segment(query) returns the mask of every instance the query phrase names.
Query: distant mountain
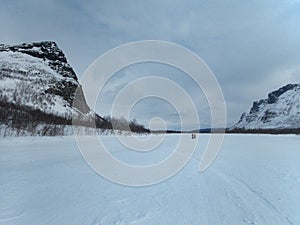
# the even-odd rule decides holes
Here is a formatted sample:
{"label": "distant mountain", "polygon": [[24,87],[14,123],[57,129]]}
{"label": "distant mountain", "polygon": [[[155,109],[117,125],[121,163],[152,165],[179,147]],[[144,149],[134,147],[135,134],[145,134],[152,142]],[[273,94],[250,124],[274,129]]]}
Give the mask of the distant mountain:
{"label": "distant mountain", "polygon": [[[57,132],[50,128],[54,125],[69,125],[72,121],[72,113],[78,116],[80,121],[90,120],[96,118],[98,125],[105,122],[102,118],[91,111],[85,100],[85,98],[75,72],[69,64],[63,52],[58,47],[56,42],[48,42],[28,43],[12,46],[0,44],[0,125],[18,130],[18,132],[27,132],[38,133],[42,135],[49,135],[49,132]],[[78,96],[78,101],[73,106],[75,91]]]}
{"label": "distant mountain", "polygon": [[239,121],[231,128],[228,130],[265,130],[282,131],[285,133],[292,132],[300,130],[300,84],[289,84],[281,88],[268,94],[268,98],[259,101],[255,101],[249,113],[243,113]]}

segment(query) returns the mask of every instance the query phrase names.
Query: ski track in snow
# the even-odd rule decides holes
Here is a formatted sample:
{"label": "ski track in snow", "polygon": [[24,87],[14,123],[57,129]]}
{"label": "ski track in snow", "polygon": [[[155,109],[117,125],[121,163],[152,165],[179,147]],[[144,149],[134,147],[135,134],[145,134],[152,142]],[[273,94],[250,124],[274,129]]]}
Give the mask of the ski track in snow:
{"label": "ski track in snow", "polygon": [[[296,136],[244,135],[230,135],[226,136],[221,152],[212,166],[202,174],[197,171],[200,157],[209,136],[202,135],[196,152],[189,163],[175,176],[162,183],[146,187],[128,187],[112,183],[104,179],[89,168],[82,158],[72,137],[48,138],[13,138],[0,140],[0,212],[0,224],[7,225],[18,224],[43,225],[63,224],[78,225],[98,225],[173,224],[218,225],[295,225],[300,224],[300,218],[298,214],[300,210],[300,184],[299,180],[300,156],[298,149],[300,139]],[[135,156],[132,152],[125,155],[126,148],[110,136],[104,137],[105,143],[115,149],[114,155],[127,161],[133,163],[141,160],[141,155]],[[177,135],[170,135],[160,147],[145,158],[145,162],[152,162],[156,158],[167,155],[165,151],[172,151],[172,143],[176,142]]]}
{"label": "ski track in snow", "polygon": [[[215,172],[214,174],[224,181],[223,186],[227,185],[226,191],[228,196],[234,203],[237,207],[243,210],[245,214],[249,214],[252,210],[256,213],[251,215],[252,219],[246,217],[242,219],[249,224],[257,224],[256,220],[260,217],[262,218],[266,217],[266,214],[270,214],[270,218],[275,219],[274,222],[279,221],[281,225],[287,224],[291,225],[292,223],[287,216],[282,215],[282,214],[272,202],[267,198],[262,195],[264,194],[257,191],[252,187],[245,182],[239,179],[220,172]],[[267,222],[273,224],[270,220]],[[254,209],[259,207],[259,210]],[[253,206],[252,204],[253,201]]]}

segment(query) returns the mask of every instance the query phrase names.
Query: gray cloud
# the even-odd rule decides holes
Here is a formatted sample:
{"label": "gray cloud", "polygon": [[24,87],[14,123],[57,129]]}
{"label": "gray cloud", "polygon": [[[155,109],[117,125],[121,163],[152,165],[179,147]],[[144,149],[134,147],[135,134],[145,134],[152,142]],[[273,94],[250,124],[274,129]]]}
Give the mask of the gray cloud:
{"label": "gray cloud", "polygon": [[[0,42],[10,44],[43,40],[55,40],[65,52],[70,62],[80,77],[92,61],[102,54],[114,47],[132,41],[148,39],[156,39],[172,41],[190,49],[205,60],[217,77],[223,90],[228,110],[228,126],[238,120],[239,115],[250,107],[252,101],[266,96],[268,92],[290,82],[300,83],[300,41],[300,2],[296,0],[265,0],[243,1],[238,0],[226,1],[217,0],[209,1],[173,1],[169,0],[161,1],[102,1],[94,0],[88,1],[29,0],[25,1],[17,0],[10,1],[2,0],[0,11],[0,25],[1,29]],[[103,104],[99,104],[99,111],[105,113],[105,108],[110,102],[117,91],[130,80],[137,78],[141,73],[160,72],[145,66],[131,70],[126,70],[111,82],[104,95]],[[201,90],[196,90],[192,82],[186,78],[179,72],[163,70],[164,75],[170,78],[171,74],[177,74],[174,80],[188,90],[195,101],[204,124],[209,124],[209,112],[207,104]],[[146,105],[135,112],[138,119],[145,121],[156,113],[151,110],[147,110]],[[164,117],[171,113],[169,109],[165,109]],[[155,112],[163,114],[163,110]]]}

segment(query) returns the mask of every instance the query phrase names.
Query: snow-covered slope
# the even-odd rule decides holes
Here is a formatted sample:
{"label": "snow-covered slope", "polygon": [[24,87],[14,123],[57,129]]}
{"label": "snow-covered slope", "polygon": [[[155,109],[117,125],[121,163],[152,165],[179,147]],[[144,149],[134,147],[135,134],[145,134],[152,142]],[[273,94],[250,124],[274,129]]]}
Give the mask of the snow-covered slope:
{"label": "snow-covered slope", "polygon": [[264,99],[259,101],[255,101],[249,113],[243,113],[238,123],[234,125],[231,129],[244,129],[248,130],[263,129],[300,129],[300,84],[289,84],[269,94],[267,99]]}
{"label": "snow-covered slope", "polygon": [[[46,113],[53,114],[65,117],[73,111],[72,106],[75,91],[79,84],[75,73],[67,61],[62,51],[60,50],[55,42],[41,42],[39,43],[25,44],[14,46],[10,46],[0,45],[0,100],[17,105],[25,105],[34,109],[38,109]],[[86,113],[90,111],[89,107],[85,104],[80,110]]]}
{"label": "snow-covered slope", "polygon": [[[64,53],[58,47],[56,43],[47,41],[47,42],[28,43],[12,46],[4,45],[0,45],[0,125],[3,124],[7,127],[20,130],[25,134],[28,130],[34,135],[37,126],[41,128],[41,124],[60,125],[71,124],[72,115],[78,115],[79,121],[85,121],[90,120],[95,117],[95,113],[91,111],[87,104],[83,93],[74,71],[68,63]],[[76,104],[74,108],[75,91],[77,93]],[[97,121],[102,118],[96,115]],[[47,127],[46,132],[51,128]]]}

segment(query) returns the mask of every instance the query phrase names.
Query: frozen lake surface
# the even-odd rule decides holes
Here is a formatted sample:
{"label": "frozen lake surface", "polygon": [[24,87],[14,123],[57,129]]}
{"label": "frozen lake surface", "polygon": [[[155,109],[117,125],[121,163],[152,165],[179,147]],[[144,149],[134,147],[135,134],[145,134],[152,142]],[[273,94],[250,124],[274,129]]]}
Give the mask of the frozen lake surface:
{"label": "frozen lake surface", "polygon": [[[156,225],[177,224],[214,225],[238,225],[242,224],[263,225],[300,225],[300,137],[295,135],[226,135],[221,151],[214,163],[203,173],[198,172],[199,161],[203,150],[207,142],[209,135],[200,135],[196,152],[186,166],[176,175],[164,182],[155,185],[144,187],[130,187],[116,184],[109,181],[100,176],[89,167],[80,154],[73,137],[25,137],[0,139],[0,225],[70,225],[151,224]],[[106,146],[111,149],[113,155],[123,161],[133,164],[146,164],[153,163],[167,157],[173,150],[179,135],[168,135],[165,141],[154,151],[146,153],[140,153],[129,151],[112,136],[103,137]]]}

